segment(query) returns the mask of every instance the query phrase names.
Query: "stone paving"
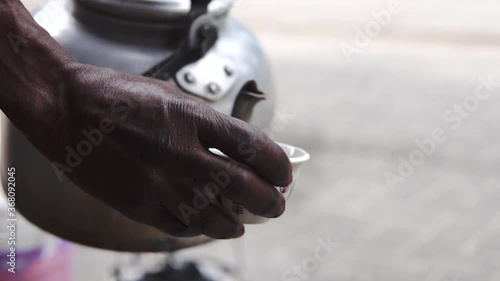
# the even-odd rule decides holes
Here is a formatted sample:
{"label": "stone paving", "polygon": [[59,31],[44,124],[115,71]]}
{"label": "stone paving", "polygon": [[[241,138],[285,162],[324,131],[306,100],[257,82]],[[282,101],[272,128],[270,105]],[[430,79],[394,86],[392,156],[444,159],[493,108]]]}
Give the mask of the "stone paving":
{"label": "stone paving", "polygon": [[[386,1],[276,1],[252,0],[237,5],[235,14],[254,28],[268,51],[273,66],[281,101],[279,109],[295,116],[282,132],[277,134],[278,140],[303,147],[311,153],[312,159],[304,168],[285,215],[279,219],[260,226],[248,226],[244,240],[218,242],[182,252],[181,257],[204,257],[220,259],[241,269],[246,280],[370,281],[374,280],[415,281],[500,281],[500,124],[500,84],[492,85],[490,96],[481,100],[473,98],[482,77],[500,81],[500,54],[495,35],[500,25],[497,14],[499,2],[481,1],[474,4],[464,1],[422,1],[410,3],[392,28],[371,41],[370,45],[352,56],[349,64],[340,50],[342,43],[351,43],[355,28],[370,20],[370,11],[385,8]],[[118,256],[113,253],[80,247],[78,251],[77,281],[104,280],[110,265]],[[385,177],[388,171],[398,175],[398,166],[412,155],[419,165],[413,165],[413,172],[391,188]],[[429,155],[418,153],[419,147],[416,143],[432,138],[435,130],[440,130],[442,140]],[[293,16],[280,11],[279,3],[289,2]],[[455,113],[454,105],[465,104],[463,114]],[[454,13],[444,14],[454,5]],[[444,39],[434,34],[449,34]]]}

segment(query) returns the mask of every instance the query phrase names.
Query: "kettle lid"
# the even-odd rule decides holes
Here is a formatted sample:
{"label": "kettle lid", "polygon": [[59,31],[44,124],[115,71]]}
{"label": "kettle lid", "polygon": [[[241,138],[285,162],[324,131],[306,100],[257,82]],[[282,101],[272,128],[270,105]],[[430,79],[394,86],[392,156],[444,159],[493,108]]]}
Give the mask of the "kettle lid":
{"label": "kettle lid", "polygon": [[[108,15],[125,19],[147,21],[172,21],[181,20],[188,16],[191,9],[191,0],[74,0],[78,3],[88,8]],[[208,6],[208,14],[210,14],[217,17],[226,15],[232,6],[235,0],[212,0]]]}

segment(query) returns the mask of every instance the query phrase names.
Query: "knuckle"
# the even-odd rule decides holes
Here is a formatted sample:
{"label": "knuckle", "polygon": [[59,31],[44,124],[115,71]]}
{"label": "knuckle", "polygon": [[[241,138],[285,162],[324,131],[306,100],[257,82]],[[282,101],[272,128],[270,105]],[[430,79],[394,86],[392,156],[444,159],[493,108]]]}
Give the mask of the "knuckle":
{"label": "knuckle", "polygon": [[189,142],[185,140],[186,141],[177,141],[169,146],[169,150],[165,152],[165,156],[169,156],[173,159],[177,159],[180,165],[184,164],[193,165],[200,162],[200,156],[201,152],[199,147],[198,147],[197,143],[193,142]]}
{"label": "knuckle", "polygon": [[[237,197],[241,197],[245,192],[252,192],[252,185],[255,184],[254,175],[250,172],[240,168],[235,168],[229,180],[229,184],[231,188],[224,189],[223,193],[228,196],[233,198]],[[245,188],[249,186],[251,188]]]}
{"label": "knuckle", "polygon": [[235,173],[237,174],[234,177],[238,186],[242,187],[242,186],[251,184],[254,180],[254,175],[250,172],[243,169],[236,169]]}

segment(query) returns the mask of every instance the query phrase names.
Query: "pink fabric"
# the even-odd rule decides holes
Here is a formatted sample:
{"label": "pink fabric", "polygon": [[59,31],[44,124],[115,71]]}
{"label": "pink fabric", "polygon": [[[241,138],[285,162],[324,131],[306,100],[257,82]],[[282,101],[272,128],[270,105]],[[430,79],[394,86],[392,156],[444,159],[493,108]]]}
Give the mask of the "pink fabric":
{"label": "pink fabric", "polygon": [[0,260],[2,262],[0,274],[0,281],[72,281],[72,247],[66,242],[62,242],[55,253],[49,257],[42,257],[41,253],[42,253],[41,249],[31,250],[33,251],[16,252],[16,273],[7,272],[6,263],[7,253],[1,253]]}

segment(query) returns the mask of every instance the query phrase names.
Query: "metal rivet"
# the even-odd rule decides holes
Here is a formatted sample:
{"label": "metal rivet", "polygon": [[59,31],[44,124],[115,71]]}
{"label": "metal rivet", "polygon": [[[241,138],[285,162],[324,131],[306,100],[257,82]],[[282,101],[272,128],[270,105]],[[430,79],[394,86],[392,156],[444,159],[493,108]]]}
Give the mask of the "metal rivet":
{"label": "metal rivet", "polygon": [[187,83],[192,84],[196,81],[196,79],[192,73],[188,72],[186,74],[185,72],[184,78]]}
{"label": "metal rivet", "polygon": [[226,65],[225,67],[224,65],[224,71],[227,76],[232,76],[234,73],[233,69],[230,67]]}
{"label": "metal rivet", "polygon": [[214,94],[218,94],[220,92],[220,88],[219,85],[213,82],[211,83],[209,83],[208,88],[207,86],[209,93]]}

